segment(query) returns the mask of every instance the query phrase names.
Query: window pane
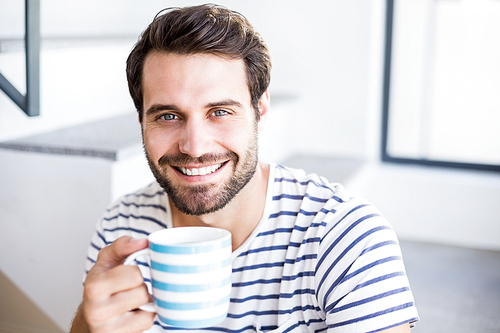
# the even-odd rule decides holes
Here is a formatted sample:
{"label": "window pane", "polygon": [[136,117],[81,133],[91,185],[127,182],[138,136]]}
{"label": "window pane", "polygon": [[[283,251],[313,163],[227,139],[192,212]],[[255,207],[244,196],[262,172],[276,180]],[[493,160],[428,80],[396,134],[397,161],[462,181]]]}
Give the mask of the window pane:
{"label": "window pane", "polygon": [[463,0],[459,1],[441,0],[395,0],[394,13],[389,113],[388,152],[390,156],[467,163],[500,165],[500,0]]}

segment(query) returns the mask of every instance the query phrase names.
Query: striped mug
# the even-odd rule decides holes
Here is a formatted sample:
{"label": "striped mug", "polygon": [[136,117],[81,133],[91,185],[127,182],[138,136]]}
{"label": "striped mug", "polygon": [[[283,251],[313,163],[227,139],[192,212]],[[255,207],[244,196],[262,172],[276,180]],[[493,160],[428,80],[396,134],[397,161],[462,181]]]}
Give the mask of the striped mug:
{"label": "striped mug", "polygon": [[149,248],[136,252],[126,259],[125,264],[132,264],[137,257],[146,255],[150,264],[152,291],[154,302],[140,307],[140,309],[156,313],[161,321],[166,325],[183,328],[200,328],[214,326],[225,320],[229,306],[231,289],[231,256],[232,252],[231,233],[227,230],[210,227],[179,227],[154,232],[148,236]]}

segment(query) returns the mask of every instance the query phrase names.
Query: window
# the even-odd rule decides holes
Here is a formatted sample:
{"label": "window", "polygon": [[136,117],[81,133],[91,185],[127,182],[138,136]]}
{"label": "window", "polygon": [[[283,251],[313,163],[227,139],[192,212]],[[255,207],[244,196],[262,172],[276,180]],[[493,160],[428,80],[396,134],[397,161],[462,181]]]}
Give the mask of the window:
{"label": "window", "polygon": [[500,171],[500,0],[387,0],[386,37],[384,88],[382,157],[384,161]]}

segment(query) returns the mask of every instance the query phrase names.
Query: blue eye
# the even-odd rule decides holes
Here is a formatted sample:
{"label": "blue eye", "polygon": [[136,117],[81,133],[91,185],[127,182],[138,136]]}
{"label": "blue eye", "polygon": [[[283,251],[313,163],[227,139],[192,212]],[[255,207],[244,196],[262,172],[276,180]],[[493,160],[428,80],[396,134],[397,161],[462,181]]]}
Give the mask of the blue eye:
{"label": "blue eye", "polygon": [[227,111],[222,109],[217,109],[219,110],[215,110],[213,113],[213,115],[218,116],[223,116],[228,114],[228,112]]}
{"label": "blue eye", "polygon": [[173,114],[165,114],[161,116],[160,119],[166,120],[168,121],[177,119],[175,118],[177,117]]}

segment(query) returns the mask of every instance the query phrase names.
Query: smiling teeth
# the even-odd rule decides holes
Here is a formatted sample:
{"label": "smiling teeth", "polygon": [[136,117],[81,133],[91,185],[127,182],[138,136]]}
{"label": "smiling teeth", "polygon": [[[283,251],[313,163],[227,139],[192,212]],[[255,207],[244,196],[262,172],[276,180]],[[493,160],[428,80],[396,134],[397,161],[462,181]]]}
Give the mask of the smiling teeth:
{"label": "smiling teeth", "polygon": [[183,167],[179,167],[179,170],[184,174],[190,176],[195,176],[199,175],[201,176],[212,173],[219,169],[222,165],[223,164],[216,164],[218,165],[213,165],[208,167],[198,168],[194,168],[188,169]]}

